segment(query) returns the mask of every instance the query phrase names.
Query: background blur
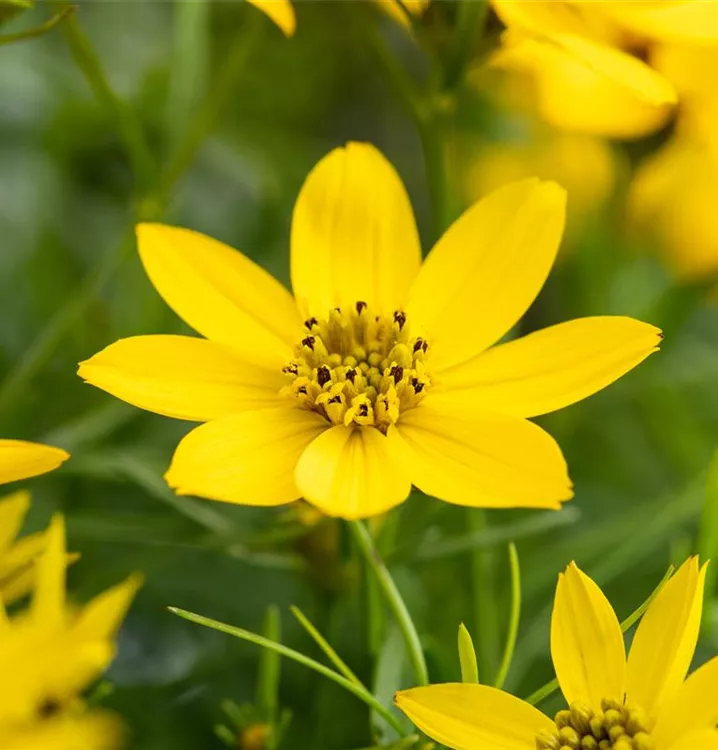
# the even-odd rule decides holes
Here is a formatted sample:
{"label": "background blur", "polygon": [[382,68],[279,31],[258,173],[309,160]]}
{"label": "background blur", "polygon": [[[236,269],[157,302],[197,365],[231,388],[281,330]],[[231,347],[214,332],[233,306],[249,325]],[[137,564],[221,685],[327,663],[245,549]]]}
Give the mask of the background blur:
{"label": "background blur", "polygon": [[[281,607],[284,642],[321,659],[287,609],[298,604],[356,671],[387,700],[404,670],[403,650],[390,621],[367,624],[365,613],[373,592],[362,579],[344,528],[301,509],[256,510],[173,496],[160,478],[188,425],[142,412],[85,385],[75,376],[76,364],[118,338],[144,333],[179,332],[183,327],[147,282],[136,254],[130,229],[139,215],[198,229],[235,246],[288,283],[290,217],[304,175],[323,154],[350,139],[372,141],[390,158],[408,186],[427,251],[435,233],[420,138],[364,32],[368,23],[402,67],[420,82],[427,72],[427,59],[407,30],[372,5],[322,2],[297,2],[298,32],[289,40],[252,6],[242,2],[167,2],[82,2],[76,16],[98,52],[111,87],[139,119],[149,141],[148,185],[202,115],[211,127],[163,179],[167,201],[135,180],[114,115],[98,100],[78,70],[59,27],[37,39],[0,47],[0,433],[60,445],[75,455],[63,469],[31,483],[35,502],[27,530],[42,527],[55,508],[67,515],[70,547],[83,555],[70,572],[70,590],[82,601],[136,569],[148,577],[122,633],[119,655],[109,675],[115,691],[103,700],[125,714],[136,750],[177,750],[223,747],[212,727],[225,721],[221,702],[253,703],[260,655],[258,648],[178,619],[164,610],[171,604],[258,632],[269,604]],[[671,127],[637,142],[555,142],[555,133],[499,99],[522,96],[512,82],[473,71],[446,102],[443,142],[449,178],[448,219],[499,182],[532,173],[561,180],[569,190],[569,227],[557,267],[521,326],[524,332],[582,315],[627,314],[661,326],[666,335],[662,350],[615,385],[584,402],[540,420],[558,440],[568,460],[577,496],[561,513],[468,511],[416,495],[383,523],[378,539],[423,636],[433,681],[459,678],[455,630],[463,620],[480,643],[480,669],[488,679],[497,668],[505,636],[509,592],[507,541],[516,540],[522,566],[523,608],[519,642],[506,688],[524,697],[552,677],[548,653],[548,616],[557,574],[572,558],[602,585],[622,618],[644,601],[670,565],[695,550],[718,422],[718,318],[710,274],[675,275],[675,264],[665,262],[661,236],[649,235],[630,218],[627,200],[635,173],[670,136]],[[349,750],[371,744],[365,705],[301,666],[283,662],[280,703],[294,714],[283,749]],[[457,10],[454,2],[433,3],[422,23],[439,51]],[[40,6],[2,29],[12,31],[42,22],[53,11]],[[697,657],[700,663],[718,646],[709,618]],[[208,93],[224,85],[224,106],[202,105]],[[715,209],[701,220],[718,226]]]}

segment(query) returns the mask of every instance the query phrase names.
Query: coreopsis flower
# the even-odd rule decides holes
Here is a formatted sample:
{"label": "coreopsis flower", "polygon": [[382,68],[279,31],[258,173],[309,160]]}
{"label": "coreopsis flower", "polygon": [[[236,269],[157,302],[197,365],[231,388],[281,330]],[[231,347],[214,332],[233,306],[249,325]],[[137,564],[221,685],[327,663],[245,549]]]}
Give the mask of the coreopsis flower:
{"label": "coreopsis flower", "polygon": [[706,750],[718,749],[718,659],[712,659],[686,678],[698,638],[702,606],[705,570],[694,557],[686,562],[653,600],[638,627],[627,659],[619,621],[599,587],[573,564],[559,577],[551,625],[551,652],[559,684],[569,707],[550,718],[526,702],[498,689],[478,684],[444,684],[417,688],[397,693],[396,703],[423,732],[453,750],[478,750],[483,747],[510,750]]}
{"label": "coreopsis flower", "polygon": [[82,691],[101,675],[114,657],[116,632],[139,586],[140,580],[135,576],[101,594],[83,607],[71,607],[65,601],[65,572],[66,558],[64,523],[59,515],[51,522],[46,548],[38,563],[34,594],[29,608],[8,618],[0,601],[0,668],[3,678],[0,688],[0,747],[15,750],[113,750],[122,736],[121,726],[114,716],[106,712],[86,709],[81,697]]}
{"label": "coreopsis flower", "polygon": [[40,444],[23,441],[0,439],[0,485],[36,476],[50,471],[56,468],[69,458],[69,454],[61,449]]}
{"label": "coreopsis flower", "polygon": [[[493,60],[495,65],[528,73],[535,83],[537,108],[542,118],[555,127],[588,134],[620,138],[640,137],[656,130],[667,122],[677,101],[676,91],[667,79],[629,51],[638,46],[636,20],[643,12],[635,6],[715,5],[711,3],[635,2],[599,2],[556,0],[491,0],[495,11],[507,27],[502,48]],[[641,29],[641,44],[649,31]]]}
{"label": "coreopsis flower", "polygon": [[[30,504],[30,494],[24,491],[20,491],[0,500],[0,598],[6,606],[29,593],[35,581],[35,563],[45,548],[49,532],[43,531],[17,538]],[[73,561],[77,555],[67,555],[67,562]]]}
{"label": "coreopsis flower", "polygon": [[294,33],[296,29],[296,15],[292,4],[290,0],[246,0],[267,15],[282,31],[286,36],[291,37]]}
{"label": "coreopsis flower", "polygon": [[650,325],[625,317],[593,317],[560,324],[509,343],[493,346],[513,327],[538,294],[555,259],[564,225],[565,192],[557,184],[532,179],[506,185],[475,204],[448,229],[422,265],[419,238],[408,195],[392,165],[372,145],[351,143],[323,158],[308,176],[296,202],[291,231],[291,273],[294,295],[242,254],[197,232],[156,224],[138,226],[138,248],[148,276],[167,303],[205,339],[183,336],[141,336],[120,340],[80,365],[80,377],[129,403],[170,417],[205,422],[182,439],[165,479],[177,492],[246,505],[280,505],[303,497],[329,515],[355,519],[380,514],[405,500],[413,483],[424,492],[451,503],[483,507],[558,507],[573,494],[565,462],[556,441],[526,418],[554,411],[600,390],[638,364],[657,348],[661,333]]}

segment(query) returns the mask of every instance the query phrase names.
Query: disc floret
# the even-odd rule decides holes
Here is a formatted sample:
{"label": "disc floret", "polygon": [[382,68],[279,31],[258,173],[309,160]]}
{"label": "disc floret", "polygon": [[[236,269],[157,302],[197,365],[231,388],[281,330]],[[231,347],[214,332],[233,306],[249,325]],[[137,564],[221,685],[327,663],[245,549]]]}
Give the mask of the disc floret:
{"label": "disc floret", "polygon": [[654,750],[655,747],[651,735],[651,723],[643,710],[638,707],[631,707],[614,700],[602,700],[601,711],[594,711],[587,706],[579,703],[572,703],[569,709],[560,711],[555,716],[555,729],[540,733],[536,739],[536,750]]}
{"label": "disc floret", "polygon": [[392,316],[374,314],[365,302],[359,301],[352,306],[335,308],[323,319],[312,317],[305,322],[306,335],[295,349],[295,357],[283,370],[292,382],[282,390],[283,394],[296,399],[301,406],[318,412],[333,424],[376,426],[384,432],[397,421],[401,412],[418,405],[431,383],[424,363],[429,344],[422,338],[411,336],[406,314],[398,309]]}

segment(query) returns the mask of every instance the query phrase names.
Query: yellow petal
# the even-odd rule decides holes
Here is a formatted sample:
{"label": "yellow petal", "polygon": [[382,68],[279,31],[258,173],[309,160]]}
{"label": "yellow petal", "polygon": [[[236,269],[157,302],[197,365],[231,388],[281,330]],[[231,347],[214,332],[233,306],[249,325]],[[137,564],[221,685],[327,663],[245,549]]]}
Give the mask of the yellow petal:
{"label": "yellow petal", "polygon": [[267,272],[241,253],[209,237],[190,230],[158,224],[140,224],[137,228],[138,249],[147,274],[157,290],[170,307],[189,325],[205,337],[234,347],[245,360],[272,367],[281,367],[291,355],[291,348],[301,334],[301,323],[293,299],[287,290]]}
{"label": "yellow petal", "polygon": [[441,386],[486,408],[526,417],[541,415],[579,401],[601,390],[632,369],[658,348],[661,337],[659,329],[631,318],[621,317],[594,317],[574,320],[544,329],[486,351],[466,363],[441,373]]}
{"label": "yellow petal", "polygon": [[350,519],[359,519],[381,514],[405,500],[409,495],[411,484],[402,466],[396,463],[390,453],[387,438],[374,427],[348,427],[337,425],[328,430],[315,439],[302,454],[296,469],[296,480],[303,496],[327,515]]}
{"label": "yellow petal", "polygon": [[93,711],[88,713],[67,714],[37,721],[28,726],[13,728],[3,728],[3,747],[19,750],[116,750],[122,745],[123,727],[118,717],[103,711]]}
{"label": "yellow petal", "polygon": [[667,80],[639,61],[617,50],[572,36],[546,38],[513,37],[493,59],[494,66],[527,72],[535,79],[538,110],[542,118],[555,127],[574,132],[617,138],[636,138],[649,134],[665,124],[670,116],[677,97],[674,88]]}
{"label": "yellow petal", "polygon": [[73,633],[75,637],[88,640],[97,640],[114,639],[127,613],[136,594],[143,582],[143,576],[135,574],[129,577],[123,582],[105,591],[97,596],[83,608],[73,626]]}
{"label": "yellow petal", "polygon": [[389,314],[403,306],[410,286],[419,269],[421,258],[419,238],[409,198],[400,178],[391,164],[374,146],[362,143],[348,143],[346,147],[336,149],[321,160],[309,174],[297,199],[292,220],[291,243],[291,272],[294,295],[305,316],[324,316],[334,307],[364,301],[379,314]]}
{"label": "yellow petal", "polygon": [[595,3],[595,9],[607,15],[641,37],[648,37],[662,41],[678,41],[712,43],[718,41],[718,6],[713,0],[688,0],[676,2],[649,2],[638,0],[617,2],[611,0]]}
{"label": "yellow petal", "polygon": [[0,439],[0,484],[7,483],[36,476],[51,471],[59,466],[70,457],[66,451],[54,447],[22,441]]}
{"label": "yellow petal", "polygon": [[588,705],[595,710],[600,710],[602,698],[623,701],[626,675],[626,662],[624,642],[620,626],[612,607],[598,586],[573,563],[559,577],[551,623],[551,653],[558,680],[567,702],[580,702]]}
{"label": "yellow petal", "polygon": [[174,418],[197,421],[205,421],[246,410],[254,410],[277,406],[279,391],[286,382],[279,369],[272,370],[245,362],[228,346],[203,339],[185,336],[153,335],[120,339],[80,365],[78,373],[85,381],[138,407]]}
{"label": "yellow petal", "polygon": [[296,19],[295,12],[290,0],[246,0],[267,15],[283,32],[287,37],[291,37],[294,33],[296,28]]}
{"label": "yellow petal", "polygon": [[65,618],[66,545],[65,540],[65,526],[63,517],[58,514],[53,517],[46,533],[46,546],[36,565],[36,583],[32,603],[32,618],[44,627],[52,627],[61,624]]}
{"label": "yellow petal", "polygon": [[20,491],[7,496],[0,501],[0,554],[4,553],[16,537],[22,527],[25,517],[30,506],[30,493],[25,491]]}
{"label": "yellow petal", "polygon": [[407,313],[409,318],[429,340],[431,369],[437,371],[464,362],[493,344],[517,322],[537,296],[553,264],[563,231],[565,215],[565,193],[556,183],[525,180],[505,186],[481,200],[463,214],[440,239],[423,265],[411,290]]}
{"label": "yellow petal", "polygon": [[585,25],[581,17],[569,3],[552,0],[492,0],[492,5],[499,18],[508,27],[517,27],[526,32],[538,35],[543,35],[573,33],[588,33],[589,29]]}
{"label": "yellow petal", "polygon": [[535,750],[535,737],[543,730],[550,731],[555,725],[537,709],[509,694],[488,686],[473,684],[448,683],[416,688],[396,693],[395,700],[397,705],[420,730],[436,741],[454,750],[477,750],[481,748],[496,750]]}
{"label": "yellow petal", "polygon": [[531,507],[560,508],[560,503],[573,497],[564,457],[553,438],[536,425],[514,416],[492,413],[477,409],[469,402],[442,395],[427,397],[420,406],[402,413],[399,423],[388,430],[389,442],[397,462],[404,465],[413,484],[427,494],[451,503],[476,507]]}
{"label": "yellow petal", "polygon": [[718,750],[718,731],[711,729],[705,729],[685,735],[670,745],[666,750]]}
{"label": "yellow petal", "polygon": [[718,703],[715,698],[718,693],[718,657],[711,660],[692,673],[674,696],[664,702],[653,734],[656,747],[662,750],[673,750],[675,744],[683,750],[703,750],[703,746],[695,745],[691,749],[683,740],[693,733],[715,728],[718,723]]}
{"label": "yellow petal", "polygon": [[244,505],[272,506],[288,503],[299,498],[301,494],[295,483],[294,472],[298,460],[307,445],[330,425],[315,412],[288,406],[282,408],[244,413],[212,421],[193,430],[180,442],[165,479],[180,494],[192,494],[216,500]]}
{"label": "yellow petal", "polygon": [[643,617],[633,640],[628,660],[626,688],[627,700],[630,704],[639,705],[651,715],[659,714],[662,703],[676,693],[685,679],[694,654],[700,627],[706,566],[699,570],[698,560],[694,557],[688,560],[661,590]]}

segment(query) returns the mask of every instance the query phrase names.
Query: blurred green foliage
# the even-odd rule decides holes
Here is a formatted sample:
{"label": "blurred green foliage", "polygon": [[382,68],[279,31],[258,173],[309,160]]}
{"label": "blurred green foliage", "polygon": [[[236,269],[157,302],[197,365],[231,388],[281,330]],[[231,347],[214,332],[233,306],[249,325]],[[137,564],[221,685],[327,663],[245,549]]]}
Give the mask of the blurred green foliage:
{"label": "blurred green foliage", "polygon": [[[71,547],[84,557],[70,572],[71,588],[81,600],[139,568],[148,578],[123,631],[118,658],[108,676],[116,688],[104,701],[124,713],[133,733],[134,750],[176,750],[223,747],[212,728],[225,720],[220,704],[253,702],[261,655],[258,648],[175,618],[164,609],[171,604],[258,632],[270,604],[280,607],[284,642],[321,660],[323,655],[289,613],[291,603],[302,609],[354,671],[387,702],[395,686],[412,681],[395,628],[377,605],[377,592],[361,575],[346,529],[328,521],[308,528],[292,510],[252,510],[173,496],[160,477],[187,425],[141,412],[83,384],[75,375],[76,363],[122,336],[183,330],[146,279],[134,250],[131,227],[140,214],[195,228],[236,246],[287,283],[291,208],[302,180],[319,157],[347,139],[372,141],[386,153],[407,183],[427,249],[432,220],[420,138],[356,21],[358,14],[375,25],[400,64],[420,81],[428,68],[414,41],[388,18],[352,2],[298,2],[298,33],[289,41],[253,8],[242,2],[85,2],[74,16],[97,51],[119,105],[137,117],[148,142],[146,172],[138,181],[118,113],[95,95],[74,62],[60,27],[35,40],[0,47],[0,422],[3,436],[52,442],[73,451],[74,459],[60,471],[33,482],[32,528],[42,526],[55,508],[67,514]],[[588,400],[542,420],[564,449],[576,487],[576,498],[563,512],[467,511],[415,495],[385,521],[377,539],[422,636],[433,681],[460,679],[455,633],[462,620],[476,639],[481,679],[494,679],[504,646],[511,592],[506,544],[516,541],[522,569],[522,617],[507,689],[525,696],[552,677],[548,653],[548,617],[557,573],[573,558],[603,586],[623,618],[647,597],[668,567],[694,549],[718,423],[718,312],[703,289],[678,287],[650,254],[639,252],[622,230],[620,197],[573,241],[522,325],[523,332],[582,315],[627,313],[665,328],[664,349],[615,385]],[[297,665],[284,662],[278,707],[293,712],[283,749],[347,750],[372,744],[366,707],[341,689]],[[457,92],[452,131],[501,133],[501,123],[479,96],[467,88]],[[209,114],[209,129],[168,174],[167,166],[230,63],[236,67],[224,106]],[[448,2],[431,11],[438,51],[457,6]],[[44,5],[23,13],[2,28],[10,32],[42,23],[49,15]],[[709,622],[697,658],[701,662],[717,644]],[[640,159],[645,145],[624,150],[628,161]],[[456,216],[464,199],[455,188],[450,211]]]}

